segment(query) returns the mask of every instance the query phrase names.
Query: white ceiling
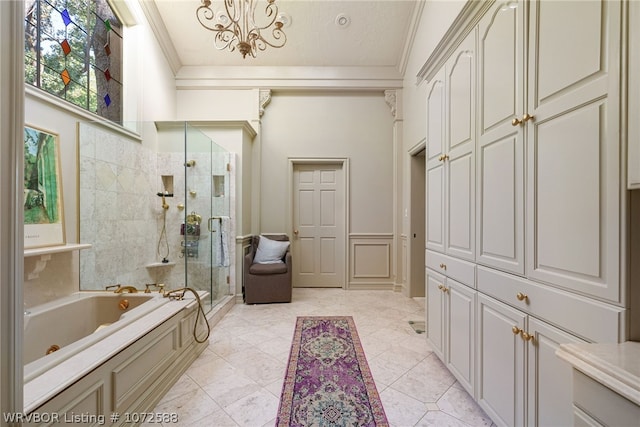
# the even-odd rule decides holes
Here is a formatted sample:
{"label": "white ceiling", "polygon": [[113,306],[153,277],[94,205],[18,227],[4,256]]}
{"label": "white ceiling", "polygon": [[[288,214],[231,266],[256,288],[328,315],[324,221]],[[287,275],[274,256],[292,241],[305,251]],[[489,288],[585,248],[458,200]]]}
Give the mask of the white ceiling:
{"label": "white ceiling", "polygon": [[[291,18],[291,25],[285,29],[287,44],[279,49],[270,48],[257,54],[257,58],[243,58],[237,50],[233,52],[216,50],[213,44],[214,33],[201,27],[196,18],[196,11],[202,0],[146,0],[145,11],[165,51],[169,53],[174,71],[186,66],[258,66],[321,67],[392,67],[401,72],[406,52],[420,9],[421,0],[359,0],[347,1],[325,0],[276,0],[280,12],[286,12]],[[339,27],[335,21],[339,14],[346,14],[352,20],[346,28]],[[212,8],[221,5],[222,0],[212,0]]]}

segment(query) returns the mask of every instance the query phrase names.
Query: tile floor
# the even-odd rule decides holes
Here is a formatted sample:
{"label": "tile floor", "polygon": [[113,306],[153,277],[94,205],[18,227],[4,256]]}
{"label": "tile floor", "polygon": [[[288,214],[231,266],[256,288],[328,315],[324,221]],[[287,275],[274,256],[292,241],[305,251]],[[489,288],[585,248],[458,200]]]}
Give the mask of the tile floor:
{"label": "tile floor", "polygon": [[257,427],[274,425],[296,317],[307,315],[349,315],[353,317],[390,424],[397,427],[412,426],[491,426],[492,422],[462,388],[429,348],[424,334],[417,334],[407,322],[424,320],[424,299],[410,299],[392,291],[346,291],[338,289],[296,289],[293,294],[293,303],[287,304],[247,305],[237,303],[211,331],[210,344],[155,408],[156,412],[177,412],[180,426],[240,426]]}

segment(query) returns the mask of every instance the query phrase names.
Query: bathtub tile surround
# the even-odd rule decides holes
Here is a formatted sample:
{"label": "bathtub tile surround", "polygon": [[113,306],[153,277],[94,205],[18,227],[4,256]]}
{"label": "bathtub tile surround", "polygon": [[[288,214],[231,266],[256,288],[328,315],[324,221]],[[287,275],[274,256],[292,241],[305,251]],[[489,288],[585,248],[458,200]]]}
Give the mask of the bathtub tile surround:
{"label": "bathtub tile surround", "polygon": [[79,154],[80,170],[79,175],[80,200],[79,205],[80,241],[91,244],[93,249],[80,253],[81,290],[103,290],[105,285],[118,283],[140,285],[153,281],[144,267],[145,263],[156,259],[157,212],[159,205],[157,201],[155,179],[157,164],[156,153],[141,143],[125,136],[112,133],[92,123],[79,123]]}
{"label": "bathtub tile surround", "polygon": [[493,426],[492,422],[455,380],[427,345],[425,335],[415,333],[407,321],[424,319],[424,299],[410,299],[391,291],[346,291],[339,289],[319,289],[294,288],[292,302],[287,304],[249,305],[236,304],[222,320],[212,329],[209,346],[163,398],[154,410],[161,412],[177,412],[180,418],[177,425],[194,427],[204,425],[257,427],[255,426],[274,426],[297,316],[353,316],[363,348],[390,424],[397,427],[414,426]]}

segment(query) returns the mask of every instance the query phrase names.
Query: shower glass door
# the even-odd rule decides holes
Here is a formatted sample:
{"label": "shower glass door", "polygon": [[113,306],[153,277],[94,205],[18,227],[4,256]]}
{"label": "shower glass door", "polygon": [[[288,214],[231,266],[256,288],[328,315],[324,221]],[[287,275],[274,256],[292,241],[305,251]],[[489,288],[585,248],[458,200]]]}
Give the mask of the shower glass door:
{"label": "shower glass door", "polygon": [[230,266],[231,232],[229,184],[229,166],[230,154],[215,143],[197,127],[186,123],[185,128],[184,188],[185,200],[184,218],[181,227],[181,251],[185,261],[185,279],[186,285],[195,289],[208,291],[209,295],[205,301],[207,312],[223,298],[230,294],[229,275]]}

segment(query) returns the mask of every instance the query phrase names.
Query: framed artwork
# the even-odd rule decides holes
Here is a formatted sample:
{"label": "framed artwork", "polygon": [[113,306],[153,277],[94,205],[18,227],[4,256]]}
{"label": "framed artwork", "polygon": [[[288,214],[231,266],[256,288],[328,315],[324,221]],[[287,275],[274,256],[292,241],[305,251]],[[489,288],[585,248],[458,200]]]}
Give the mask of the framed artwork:
{"label": "framed artwork", "polygon": [[65,240],[62,188],[60,168],[59,143],[59,138],[57,134],[30,126],[25,126],[24,133],[24,248],[30,248],[63,245]]}

